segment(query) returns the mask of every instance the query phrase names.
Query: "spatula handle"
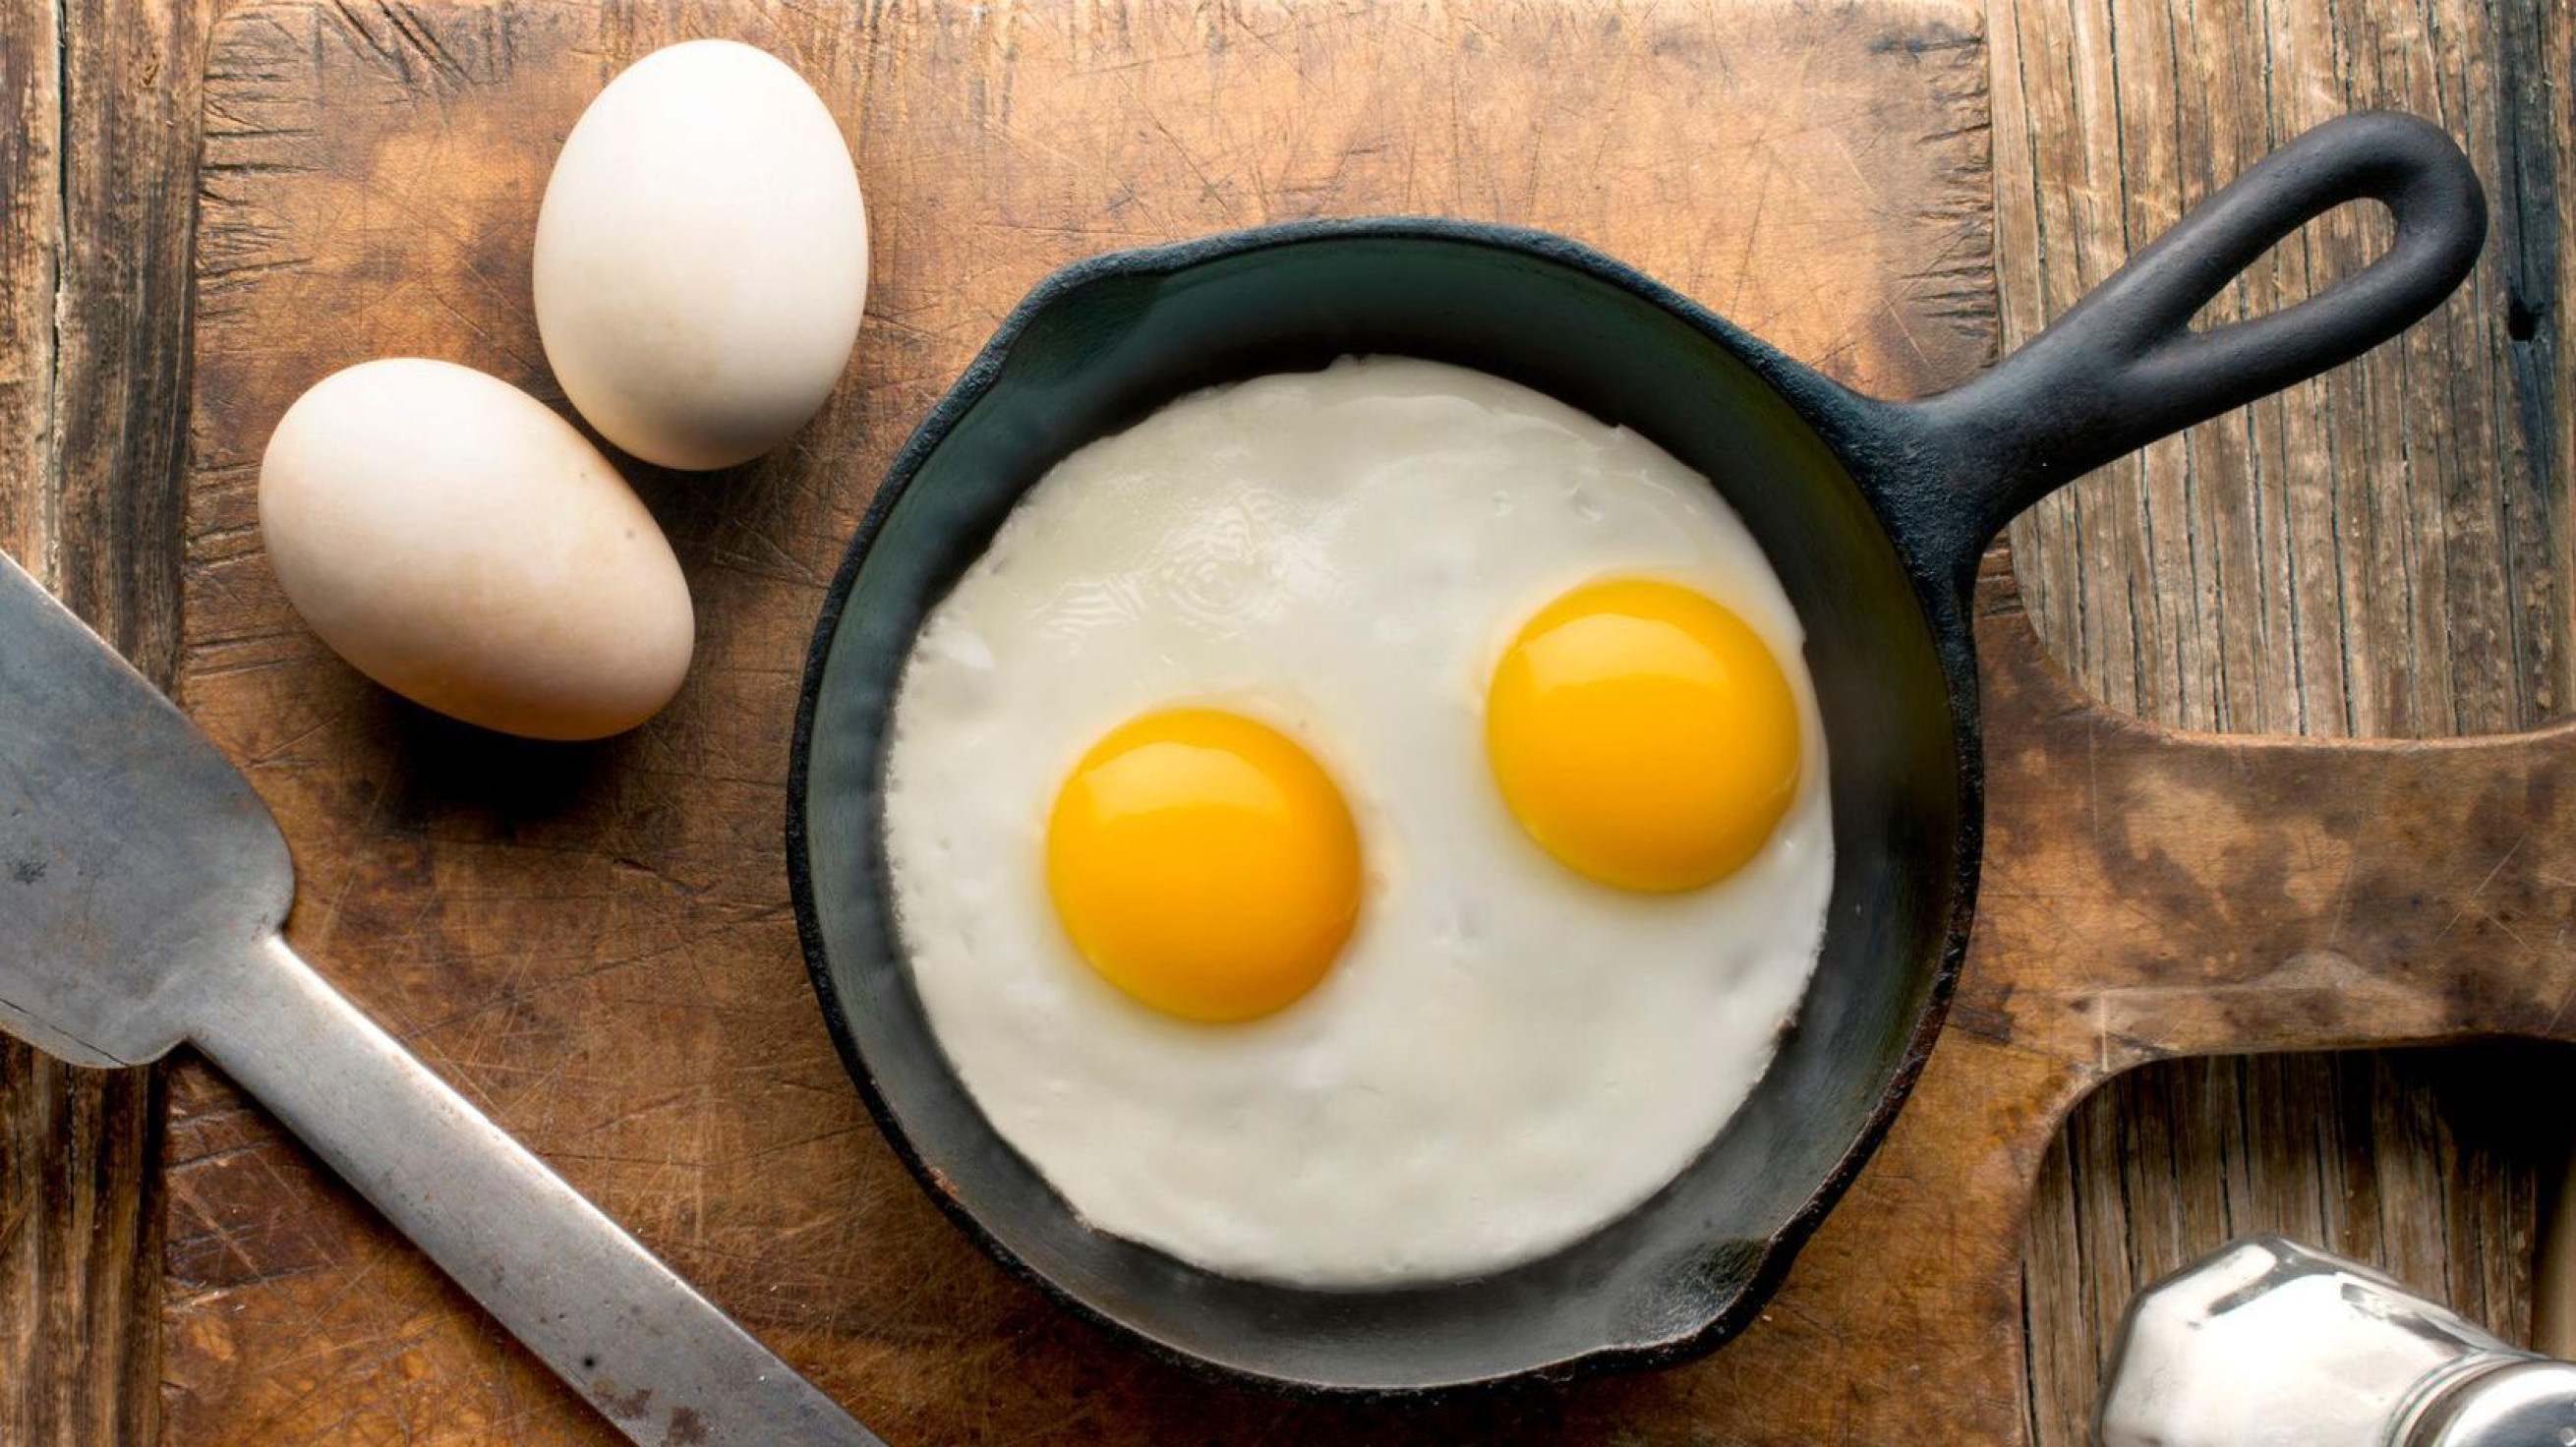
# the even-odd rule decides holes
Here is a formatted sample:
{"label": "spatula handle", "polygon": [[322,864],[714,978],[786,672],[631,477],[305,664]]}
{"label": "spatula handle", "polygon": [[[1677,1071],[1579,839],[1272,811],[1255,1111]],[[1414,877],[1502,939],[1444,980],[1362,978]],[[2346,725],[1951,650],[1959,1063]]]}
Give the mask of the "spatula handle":
{"label": "spatula handle", "polygon": [[208,1057],[264,1104],[561,1377],[636,1443],[750,1447],[884,1445],[707,1300],[330,986],[280,939],[272,938],[217,992],[192,1038]]}

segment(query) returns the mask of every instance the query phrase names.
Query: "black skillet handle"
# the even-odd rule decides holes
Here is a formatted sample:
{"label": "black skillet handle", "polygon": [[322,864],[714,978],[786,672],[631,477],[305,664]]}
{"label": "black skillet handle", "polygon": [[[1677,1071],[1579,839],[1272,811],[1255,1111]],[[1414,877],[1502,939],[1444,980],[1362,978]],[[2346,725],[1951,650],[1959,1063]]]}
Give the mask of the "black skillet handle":
{"label": "black skillet handle", "polygon": [[[2409,115],[2366,111],[2324,123],[2264,159],[2199,206],[2020,350],[1961,387],[1900,409],[1917,432],[1914,496],[1898,503],[1933,564],[1964,580],[1984,546],[2017,514],[2065,482],[2163,436],[2351,360],[2429,314],[2467,277],[2484,241],[2488,212],[2480,183],[2458,146],[2441,129]],[[2382,202],[2395,220],[2395,242],[2378,261],[2322,293],[2278,312],[2201,331],[2189,327],[2195,313],[2268,249],[2335,205],[2360,199]]]}

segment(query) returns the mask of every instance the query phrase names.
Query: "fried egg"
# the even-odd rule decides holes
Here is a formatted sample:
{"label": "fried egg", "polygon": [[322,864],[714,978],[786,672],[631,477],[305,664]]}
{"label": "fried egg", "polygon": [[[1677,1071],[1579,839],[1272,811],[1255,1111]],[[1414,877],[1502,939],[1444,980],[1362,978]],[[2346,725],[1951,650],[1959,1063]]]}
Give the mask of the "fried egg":
{"label": "fried egg", "polygon": [[1708,481],[1645,439],[1519,385],[1452,365],[1365,357],[1199,392],[1065,458],[1028,492],[920,630],[896,696],[885,776],[885,838],[900,944],[938,1042],[986,1117],[1088,1224],[1224,1274],[1319,1287],[1382,1286],[1484,1275],[1547,1254],[1619,1217],[1669,1182],[1719,1134],[1768,1065],[1815,968],[1832,880],[1828,764],[1797,616],[1756,542]]}

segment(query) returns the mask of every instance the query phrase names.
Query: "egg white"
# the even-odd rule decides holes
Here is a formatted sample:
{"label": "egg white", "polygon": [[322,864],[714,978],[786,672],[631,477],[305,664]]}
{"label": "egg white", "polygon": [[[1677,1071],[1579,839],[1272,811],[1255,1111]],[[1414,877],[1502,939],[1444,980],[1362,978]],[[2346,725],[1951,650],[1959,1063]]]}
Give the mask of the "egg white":
{"label": "egg white", "polygon": [[[923,628],[897,694],[884,816],[901,940],[937,1038],[984,1113],[1090,1224],[1225,1274],[1319,1286],[1363,1286],[1478,1275],[1542,1255],[1617,1217],[1667,1183],[1718,1133],[1768,1065],[1817,960],[1832,877],[1827,762],[1797,616],[1754,539],[1706,480],[1645,439],[1495,376],[1418,360],[1372,357],[1196,393],[1064,459],[1029,493]],[[1069,768],[1106,731],[1141,712],[1184,703],[1233,708],[1296,737],[1340,784],[1357,822],[1367,878],[1360,922],[1339,963],[1310,995],[1245,1025],[1195,1025],[1138,1006],[1080,960],[1055,917],[1044,877],[1044,822]],[[1494,787],[1483,743],[1483,698],[1497,657],[1530,614],[1568,588],[1610,576],[1655,576],[1699,589],[1742,615],[1782,662],[1803,715],[1805,761],[1798,797],[1764,849],[1735,876],[1688,895],[1629,895],[1577,877],[1528,838]]]}

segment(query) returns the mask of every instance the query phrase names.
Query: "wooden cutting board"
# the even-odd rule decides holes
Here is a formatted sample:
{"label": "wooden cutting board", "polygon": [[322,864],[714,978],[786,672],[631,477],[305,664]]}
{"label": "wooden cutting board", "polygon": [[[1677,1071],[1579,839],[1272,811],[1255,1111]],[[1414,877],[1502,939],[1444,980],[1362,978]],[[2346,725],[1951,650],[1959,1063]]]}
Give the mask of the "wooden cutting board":
{"label": "wooden cutting board", "polygon": [[[1403,1408],[1286,1402],[1145,1359],[1002,1275],[927,1205],[864,1117],[815,1014],[788,913],[780,834],[793,690],[820,591],[892,450],[1013,302],[1049,269],[1093,251],[1303,215],[1430,212],[1554,228],[1627,258],[1856,386],[1906,396],[1960,379],[1994,339],[1984,53],[1974,1],[1125,0],[805,6],[297,1],[232,12],[211,38],[200,220],[183,701],[275,807],[303,872],[292,940],[426,1060],[895,1443],[1614,1440],[1637,1443],[2014,1440],[2022,1430],[2017,1241],[2031,1171],[2064,1109],[2105,1073],[2164,1052],[2563,1029],[2570,971],[2544,948],[2575,919],[2576,840],[2545,827],[2568,738],[2322,748],[2168,735],[2095,710],[2042,659],[1998,558],[1981,602],[1993,769],[1984,913],[1951,1029],[1899,1127],[1754,1330],[1707,1362],[1663,1373]],[[699,34],[764,44],[812,79],[851,138],[876,228],[870,313],[854,366],[826,413],[789,449],[733,475],[695,479],[629,467],[689,568],[702,634],[693,679],[669,712],[629,738],[581,748],[515,744],[448,724],[384,696],[322,650],[282,601],[255,530],[255,464],[276,416],[312,380],[371,355],[432,354],[486,368],[559,405],[528,311],[528,240],[554,149],[598,85],[644,51]],[[182,1444],[609,1442],[581,1405],[208,1070],[175,1074],[169,1163],[168,1438]]]}

